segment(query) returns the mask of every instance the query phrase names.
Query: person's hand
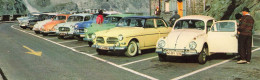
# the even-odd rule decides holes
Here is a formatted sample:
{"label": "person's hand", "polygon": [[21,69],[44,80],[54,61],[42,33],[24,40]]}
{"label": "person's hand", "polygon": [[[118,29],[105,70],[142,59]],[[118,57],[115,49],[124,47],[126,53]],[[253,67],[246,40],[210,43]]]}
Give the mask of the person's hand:
{"label": "person's hand", "polygon": [[238,30],[237,34],[241,34],[240,33]]}

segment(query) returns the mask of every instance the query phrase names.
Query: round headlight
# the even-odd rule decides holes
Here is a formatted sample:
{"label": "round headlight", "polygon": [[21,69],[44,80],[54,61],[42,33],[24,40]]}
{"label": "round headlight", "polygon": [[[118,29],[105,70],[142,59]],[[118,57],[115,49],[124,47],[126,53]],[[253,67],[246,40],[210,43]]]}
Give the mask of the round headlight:
{"label": "round headlight", "polygon": [[87,33],[89,31],[86,29],[84,29],[84,32]]}
{"label": "round headlight", "polygon": [[193,41],[189,43],[189,48],[191,49],[195,49],[197,46],[196,42]]}
{"label": "round headlight", "polygon": [[95,39],[96,37],[96,35],[94,34],[92,34],[92,39]]}
{"label": "round headlight", "polygon": [[78,25],[73,26],[76,28],[78,28]]}
{"label": "round headlight", "polygon": [[121,33],[118,37],[118,41],[119,39],[120,41],[123,40],[123,35]]}
{"label": "round headlight", "polygon": [[158,43],[158,47],[163,48],[165,45],[166,44],[164,40],[160,40]]}

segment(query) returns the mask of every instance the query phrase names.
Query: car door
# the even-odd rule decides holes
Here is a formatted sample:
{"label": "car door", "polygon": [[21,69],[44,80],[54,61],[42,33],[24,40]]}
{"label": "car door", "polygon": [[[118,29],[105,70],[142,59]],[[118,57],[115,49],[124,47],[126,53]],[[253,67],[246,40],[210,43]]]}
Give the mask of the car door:
{"label": "car door", "polygon": [[156,27],[155,24],[155,19],[147,19],[144,26],[144,30],[142,35],[144,36],[144,42],[145,40],[144,45],[146,47],[155,47],[156,45],[156,43],[159,37],[159,31],[154,27]]}
{"label": "car door", "polygon": [[172,29],[172,28],[167,26],[166,22],[162,19],[156,19],[156,28],[159,32],[160,34],[159,33],[159,38],[164,37],[166,37]]}
{"label": "car door", "polygon": [[232,20],[228,20],[230,21],[221,21],[214,23],[212,27],[211,26],[211,30],[208,33],[208,40],[209,52],[220,53],[237,53],[238,49],[238,41],[236,36],[237,34],[237,28],[236,21]]}

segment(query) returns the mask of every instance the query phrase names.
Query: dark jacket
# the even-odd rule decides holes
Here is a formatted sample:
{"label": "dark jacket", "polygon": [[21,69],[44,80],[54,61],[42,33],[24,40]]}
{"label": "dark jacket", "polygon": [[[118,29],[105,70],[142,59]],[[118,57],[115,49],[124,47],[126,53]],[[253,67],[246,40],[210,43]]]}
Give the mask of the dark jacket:
{"label": "dark jacket", "polygon": [[252,32],[254,24],[254,20],[252,16],[248,15],[244,15],[241,19],[241,23],[238,29],[238,30],[240,33],[240,35],[251,36],[252,36]]}

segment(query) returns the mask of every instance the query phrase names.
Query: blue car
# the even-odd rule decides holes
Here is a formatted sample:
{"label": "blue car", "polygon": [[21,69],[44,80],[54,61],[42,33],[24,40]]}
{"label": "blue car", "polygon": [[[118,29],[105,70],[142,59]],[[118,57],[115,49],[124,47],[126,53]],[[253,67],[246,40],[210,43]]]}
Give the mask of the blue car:
{"label": "blue car", "polygon": [[[91,20],[82,22],[75,24],[75,28],[74,37],[75,35],[78,41],[83,41],[83,39],[85,35],[84,28],[86,28],[90,27],[92,23],[96,23],[96,17],[99,15],[97,14],[93,14],[91,18]],[[107,21],[105,17],[109,15],[110,14],[105,13],[103,14],[104,20],[103,24],[104,23],[107,23],[108,21],[108,19]]]}

